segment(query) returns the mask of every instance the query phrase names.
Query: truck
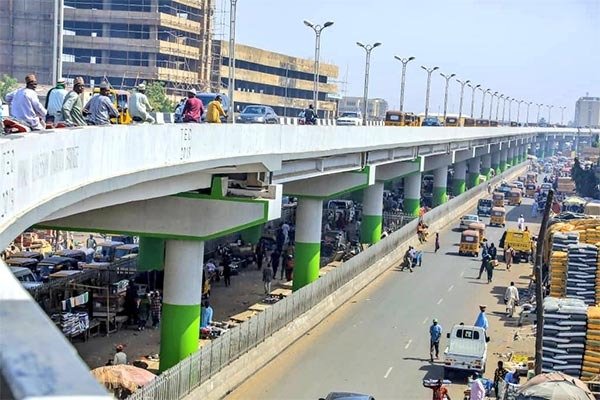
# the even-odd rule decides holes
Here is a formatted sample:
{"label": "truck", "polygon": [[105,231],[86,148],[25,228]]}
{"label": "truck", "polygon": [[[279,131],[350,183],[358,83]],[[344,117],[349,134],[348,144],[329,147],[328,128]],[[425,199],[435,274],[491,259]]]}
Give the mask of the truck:
{"label": "truck", "polygon": [[533,237],[530,231],[522,231],[518,229],[507,229],[502,236],[499,243],[499,247],[505,250],[510,246],[516,251],[513,259],[515,263],[524,262],[528,261],[532,250],[532,241]]}
{"label": "truck", "polygon": [[447,333],[448,342],[444,352],[444,364],[445,376],[447,377],[453,372],[477,372],[481,373],[485,372],[487,357],[487,338],[485,330],[480,327],[460,324],[453,326],[451,332]]}

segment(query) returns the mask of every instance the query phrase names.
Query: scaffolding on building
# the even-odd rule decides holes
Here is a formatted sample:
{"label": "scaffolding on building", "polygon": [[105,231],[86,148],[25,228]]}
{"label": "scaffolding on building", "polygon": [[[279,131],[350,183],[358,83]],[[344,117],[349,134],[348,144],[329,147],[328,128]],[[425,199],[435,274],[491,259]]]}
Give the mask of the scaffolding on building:
{"label": "scaffolding on building", "polygon": [[211,63],[210,86],[211,92],[220,92],[227,89],[227,85],[221,80],[222,52],[221,46],[228,37],[228,27],[227,22],[229,18],[229,9],[228,5],[230,0],[216,0],[213,4],[214,8],[214,12],[212,14],[212,42]]}

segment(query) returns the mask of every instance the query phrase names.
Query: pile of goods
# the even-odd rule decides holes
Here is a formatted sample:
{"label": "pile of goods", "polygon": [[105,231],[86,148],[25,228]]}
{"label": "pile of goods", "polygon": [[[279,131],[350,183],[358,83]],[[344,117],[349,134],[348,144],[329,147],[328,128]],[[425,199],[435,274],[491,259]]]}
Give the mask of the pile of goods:
{"label": "pile of goods", "polygon": [[550,288],[551,296],[556,297],[564,297],[566,293],[567,263],[567,259],[568,249],[570,245],[577,245],[579,237],[578,233],[574,232],[561,233],[557,232],[552,237],[552,252],[550,256]]}
{"label": "pile of goods", "polygon": [[543,339],[542,344],[543,348],[542,367],[543,372],[559,371],[578,378],[582,372],[586,336],[587,306],[581,299],[559,299],[548,296],[543,302],[544,316]]}
{"label": "pile of goods", "polygon": [[581,375],[581,379],[586,381],[593,380],[600,372],[600,307],[596,306],[597,307],[589,307],[587,313],[587,332],[585,350],[583,360],[583,366]]}
{"label": "pile of goods", "polygon": [[598,250],[595,245],[585,244],[569,245],[568,252],[567,277],[566,292],[567,297],[583,300],[586,304],[591,305],[596,303],[596,284],[597,262]]}
{"label": "pile of goods", "polygon": [[53,314],[50,319],[55,323],[66,337],[71,337],[76,336],[86,331],[89,327],[89,315],[85,312],[80,312],[74,313],[65,312],[58,314]]}

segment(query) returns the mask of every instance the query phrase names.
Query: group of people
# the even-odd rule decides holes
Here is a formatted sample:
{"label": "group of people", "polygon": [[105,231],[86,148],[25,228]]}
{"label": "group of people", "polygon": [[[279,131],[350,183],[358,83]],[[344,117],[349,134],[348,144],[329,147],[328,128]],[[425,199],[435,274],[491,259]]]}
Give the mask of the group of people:
{"label": "group of people", "polygon": [[138,331],[145,330],[147,323],[151,319],[153,328],[156,329],[160,321],[162,302],[162,298],[160,293],[158,290],[149,292],[143,295],[139,295],[134,281],[130,279],[125,295],[125,302],[124,306],[128,317],[127,325],[136,325]]}
{"label": "group of people", "polygon": [[423,252],[419,250],[416,250],[413,246],[409,246],[404,255],[400,270],[404,271],[407,267],[412,274],[413,271],[413,267],[422,266]]}
{"label": "group of people", "polygon": [[[175,122],[192,123],[198,123],[202,122],[202,117],[205,111],[205,107],[201,99],[197,97],[197,92],[193,89],[188,89],[186,98],[181,99],[175,110]],[[222,97],[218,94],[207,106],[205,120],[208,123],[221,123],[221,117],[228,117],[222,105]]]}

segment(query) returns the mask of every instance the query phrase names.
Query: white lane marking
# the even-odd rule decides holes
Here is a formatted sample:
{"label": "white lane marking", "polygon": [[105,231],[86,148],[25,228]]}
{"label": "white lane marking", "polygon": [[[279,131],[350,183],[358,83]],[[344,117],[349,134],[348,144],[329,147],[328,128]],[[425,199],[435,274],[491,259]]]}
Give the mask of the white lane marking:
{"label": "white lane marking", "polygon": [[440,298],[437,303],[438,305],[442,303],[443,299],[444,298]]}
{"label": "white lane marking", "polygon": [[462,271],[460,276],[463,277],[465,273],[465,271]]}
{"label": "white lane marking", "polygon": [[448,288],[448,292],[452,291],[452,290],[454,287],[454,285],[452,285]]}
{"label": "white lane marking", "polygon": [[393,368],[394,367],[389,367],[385,375],[384,374],[384,379],[387,379],[391,372]]}
{"label": "white lane marking", "polygon": [[405,349],[409,349],[408,348],[412,342],[412,339],[409,339],[409,340],[405,346]]}
{"label": "white lane marking", "polygon": [[427,324],[426,323],[429,319],[429,317],[427,317],[423,320],[423,324]]}

